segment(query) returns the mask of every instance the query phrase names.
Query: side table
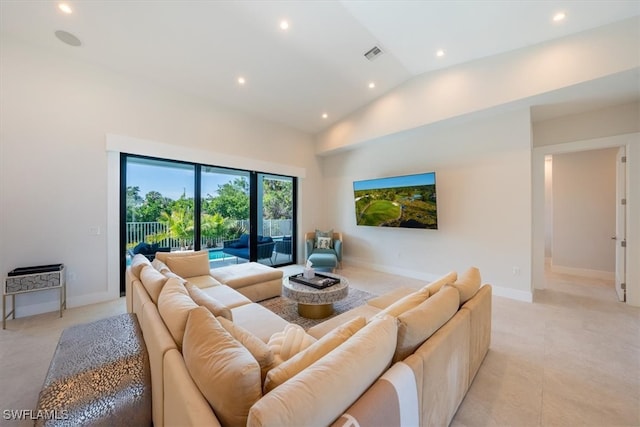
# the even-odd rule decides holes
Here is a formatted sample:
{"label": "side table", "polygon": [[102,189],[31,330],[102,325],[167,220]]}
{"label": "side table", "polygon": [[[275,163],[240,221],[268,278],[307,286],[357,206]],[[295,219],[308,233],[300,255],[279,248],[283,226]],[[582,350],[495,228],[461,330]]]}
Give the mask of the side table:
{"label": "side table", "polygon": [[[16,311],[15,302],[15,295],[24,293],[55,289],[59,289],[60,293],[60,317],[62,317],[64,308],[66,310],[66,289],[65,268],[63,264],[53,264],[49,265],[17,268],[8,273],[3,290],[2,303],[3,312],[2,327],[6,330],[6,321],[11,315],[14,320]],[[6,302],[7,296],[11,296],[12,302],[11,310],[8,314],[6,311]]]}
{"label": "side table", "polygon": [[334,313],[333,303],[346,298],[349,292],[349,282],[345,277],[327,273],[322,273],[328,276],[341,279],[339,283],[324,289],[317,289],[291,280],[287,277],[283,278],[282,295],[295,301],[298,303],[298,312],[300,316],[312,319],[321,319],[329,316]]}

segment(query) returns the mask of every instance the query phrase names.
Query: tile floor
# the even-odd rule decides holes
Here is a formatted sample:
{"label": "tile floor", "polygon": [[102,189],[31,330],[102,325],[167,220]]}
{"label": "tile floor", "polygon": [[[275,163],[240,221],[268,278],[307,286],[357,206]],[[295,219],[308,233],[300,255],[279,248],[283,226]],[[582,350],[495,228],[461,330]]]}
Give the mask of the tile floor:
{"label": "tile floor", "polygon": [[[618,303],[611,283],[549,273],[546,290],[537,292],[534,303],[527,303],[494,296],[492,343],[487,356],[453,421],[452,426],[640,426],[640,309]],[[44,377],[61,331],[68,326],[125,312],[124,298],[116,301],[69,309],[62,318],[50,313],[8,321],[8,329],[0,332],[0,425],[14,426],[33,425],[30,421],[6,421],[2,415],[5,409],[34,409]],[[374,293],[380,294],[400,286],[420,287],[428,282],[346,266],[337,272],[348,277],[352,286]],[[298,273],[298,267],[287,267],[284,274]]]}

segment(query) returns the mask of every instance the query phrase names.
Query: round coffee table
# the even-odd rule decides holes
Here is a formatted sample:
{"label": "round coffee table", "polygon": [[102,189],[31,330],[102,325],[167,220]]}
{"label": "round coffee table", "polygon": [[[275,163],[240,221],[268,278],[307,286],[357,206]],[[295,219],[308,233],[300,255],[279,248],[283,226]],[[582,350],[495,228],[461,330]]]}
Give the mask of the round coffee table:
{"label": "round coffee table", "polygon": [[298,303],[298,312],[300,316],[312,319],[321,319],[330,316],[334,311],[333,303],[346,298],[349,291],[349,283],[347,279],[338,275],[327,273],[321,273],[324,275],[341,279],[339,283],[324,289],[317,289],[294,281],[290,281],[286,276],[283,281],[282,295],[295,301]]}

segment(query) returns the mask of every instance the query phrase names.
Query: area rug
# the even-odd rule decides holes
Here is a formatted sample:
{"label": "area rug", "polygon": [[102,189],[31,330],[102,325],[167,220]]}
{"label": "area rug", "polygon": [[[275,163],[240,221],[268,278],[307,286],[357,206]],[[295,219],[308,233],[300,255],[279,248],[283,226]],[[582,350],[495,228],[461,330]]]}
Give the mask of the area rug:
{"label": "area rug", "polygon": [[320,323],[356,307],[363,305],[368,300],[376,296],[368,292],[350,287],[348,296],[344,300],[334,303],[334,312],[331,316],[321,319],[308,319],[300,316],[297,311],[297,303],[289,298],[283,297],[275,297],[258,303],[277,314],[284,319],[291,323],[299,325],[306,330]]}

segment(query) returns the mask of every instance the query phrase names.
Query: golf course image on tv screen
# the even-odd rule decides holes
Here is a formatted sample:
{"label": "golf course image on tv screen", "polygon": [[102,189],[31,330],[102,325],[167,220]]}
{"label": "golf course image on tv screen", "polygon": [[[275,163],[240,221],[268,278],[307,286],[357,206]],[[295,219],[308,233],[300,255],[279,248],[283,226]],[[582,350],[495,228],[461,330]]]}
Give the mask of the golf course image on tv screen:
{"label": "golf course image on tv screen", "polygon": [[353,183],[354,190],[356,221],[358,225],[431,229],[437,229],[437,208],[435,172],[357,181]]}

